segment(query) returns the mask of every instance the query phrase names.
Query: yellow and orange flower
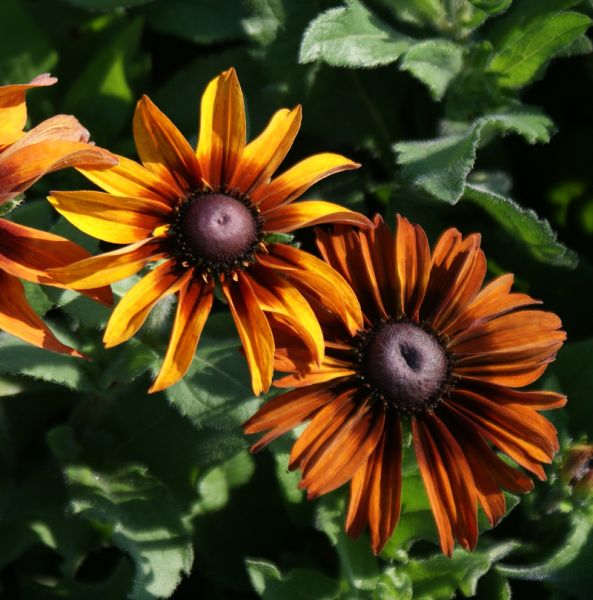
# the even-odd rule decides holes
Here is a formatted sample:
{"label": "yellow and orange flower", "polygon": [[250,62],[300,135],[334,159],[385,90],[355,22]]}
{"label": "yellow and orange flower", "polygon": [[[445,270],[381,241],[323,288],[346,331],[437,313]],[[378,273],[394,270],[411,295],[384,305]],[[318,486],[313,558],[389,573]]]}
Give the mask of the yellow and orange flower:
{"label": "yellow and orange flower", "polygon": [[211,80],[202,97],[199,138],[195,152],[177,128],[146,96],[139,101],[133,123],[135,141],[142,164],[120,157],[119,165],[108,171],[82,170],[85,175],[105,191],[53,192],[49,199],[53,206],[76,226],[88,234],[124,247],[52,272],[62,283],[79,288],[103,286],[130,276],[152,262],[161,261],[123,297],[110,318],[103,340],[108,348],[128,340],[139,330],[154,305],[165,296],[178,293],[179,299],[169,344],[162,367],[150,391],[162,390],[178,381],[187,371],[213,303],[215,286],[220,285],[237,327],[250,369],[254,393],[269,389],[273,368],[274,343],[271,326],[286,327],[298,334],[313,361],[320,363],[325,346],[318,321],[303,293],[324,299],[325,306],[349,319],[356,300],[344,280],[324,262],[292,246],[278,241],[278,234],[319,223],[340,222],[370,227],[369,219],[335,204],[319,200],[291,203],[322,177],[360,166],[338,154],[324,153],[306,158],[277,177],[271,179],[293,143],[301,123],[301,108],[279,110],[259,137],[246,144],[246,122],[242,92],[233,68]]}
{"label": "yellow and orange flower", "polygon": [[336,226],[333,236],[318,230],[318,246],[325,260],[350,283],[362,306],[364,325],[354,336],[335,316],[320,312],[326,341],[326,356],[321,366],[310,365],[287,331],[276,353],[277,369],[291,373],[275,383],[280,387],[297,388],[266,403],[244,426],[247,434],[265,433],[252,449],[257,450],[303,422],[311,420],[292,448],[289,467],[302,469],[301,486],[312,499],[350,482],[350,498],[345,529],[356,538],[368,524],[373,552],[379,553],[393,532],[399,519],[402,459],[402,421],[410,424],[416,457],[439,534],[442,551],[451,556],[455,539],[465,548],[474,548],[478,536],[477,513],[479,504],[493,525],[505,514],[504,489],[519,493],[532,489],[532,479],[497,456],[496,449],[542,480],[546,477],[541,463],[549,463],[558,448],[556,430],[538,411],[564,406],[566,397],[547,391],[518,391],[538,379],[566,339],[557,315],[530,308],[539,302],[524,294],[510,292],[514,276],[505,274],[482,287],[487,268],[478,233],[464,237],[454,228],[444,232],[431,252],[424,230],[400,217],[395,238],[379,217],[372,231],[359,232]]}
{"label": "yellow and orange flower", "polygon": [[[59,115],[48,119],[27,132],[23,131],[27,118],[25,92],[31,88],[52,85],[57,80],[44,73],[27,84],[0,86],[0,207],[23,192],[46,173],[70,166],[104,168],[116,164],[117,160],[112,154],[88,144],[89,134],[73,116]],[[0,219],[0,329],[40,347],[77,356],[77,351],[59,342],[27,302],[20,279],[54,286],[65,287],[47,274],[47,268],[64,266],[73,261],[88,257],[89,253],[77,245],[61,237]],[[111,303],[110,289],[86,290],[89,296],[105,303]]]}

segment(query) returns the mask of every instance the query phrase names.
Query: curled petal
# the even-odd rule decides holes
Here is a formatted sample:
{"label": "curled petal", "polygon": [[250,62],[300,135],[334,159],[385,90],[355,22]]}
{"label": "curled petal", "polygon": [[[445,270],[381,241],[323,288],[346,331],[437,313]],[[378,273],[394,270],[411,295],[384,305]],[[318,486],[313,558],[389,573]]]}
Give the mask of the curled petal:
{"label": "curled petal", "polygon": [[27,120],[27,112],[25,100],[25,95],[28,90],[37,87],[50,86],[58,81],[47,73],[36,76],[31,82],[24,84],[17,84],[0,86],[0,148],[12,144],[18,140],[21,136]]}

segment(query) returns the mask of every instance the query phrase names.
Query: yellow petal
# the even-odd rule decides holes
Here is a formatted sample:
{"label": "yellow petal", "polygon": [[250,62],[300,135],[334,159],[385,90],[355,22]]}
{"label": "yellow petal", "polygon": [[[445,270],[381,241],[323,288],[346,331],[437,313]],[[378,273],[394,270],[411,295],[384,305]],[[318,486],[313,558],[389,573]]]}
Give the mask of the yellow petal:
{"label": "yellow petal", "polygon": [[57,79],[46,74],[43,74],[36,77],[28,84],[20,84],[0,86],[0,146],[5,146],[14,143],[20,138],[26,123],[27,117],[27,112],[25,100],[25,94],[27,90],[37,87],[46,86],[50,86],[57,82]]}
{"label": "yellow petal", "polygon": [[262,391],[266,392],[270,387],[273,373],[274,351],[274,342],[270,326],[263,312],[259,306],[256,297],[248,280],[243,277],[239,276],[237,283],[226,283],[221,287],[226,298],[239,334],[245,352],[251,375],[253,392],[258,396]]}
{"label": "yellow petal", "polygon": [[137,105],[133,122],[133,130],[138,153],[142,162],[146,168],[156,174],[162,181],[176,185],[183,190],[189,190],[201,187],[201,176],[199,164],[191,147],[185,138],[172,122],[153,104],[147,96],[143,96]]}
{"label": "yellow petal", "polygon": [[108,193],[128,197],[137,197],[159,201],[167,205],[174,205],[185,194],[174,182],[164,181],[152,172],[134,161],[118,155],[118,164],[107,170],[77,169],[87,178]]}
{"label": "yellow petal", "polygon": [[282,204],[290,202],[301,195],[314,184],[322,179],[339,172],[359,168],[360,164],[354,162],[340,155],[331,153],[323,153],[311,156],[301,161],[283,173],[269,184],[259,187],[252,196],[254,202],[259,206],[260,210],[264,213]]}
{"label": "yellow petal", "polygon": [[101,287],[128,277],[136,273],[150,261],[154,261],[167,255],[161,250],[155,240],[151,238],[113,251],[76,262],[68,266],[48,270],[48,274],[60,283],[78,289],[85,289]]}
{"label": "yellow petal", "polygon": [[208,85],[202,97],[200,117],[200,127],[197,150],[197,157],[201,167],[204,179],[211,187],[216,187],[230,181],[245,147],[246,131],[244,104],[242,91],[234,69],[230,68],[211,81]]}
{"label": "yellow petal", "polygon": [[190,280],[180,291],[179,300],[170,340],[164,360],[160,371],[149,391],[151,393],[163,390],[180,380],[188,370],[193,358],[204,326],[210,313],[214,298],[212,285],[202,285]]}
{"label": "yellow petal", "polygon": [[282,109],[276,112],[263,132],[245,147],[242,157],[229,184],[231,188],[236,188],[247,194],[262,184],[268,183],[270,178],[282,162],[292,145],[301,125],[302,111],[298,105],[294,110]]}
{"label": "yellow petal", "polygon": [[173,261],[168,261],[158,266],[144,277],[126,293],[114,310],[109,320],[103,339],[106,348],[112,347],[130,339],[140,328],[157,302],[166,296],[176,292],[191,276],[191,271],[187,271],[180,276]]}
{"label": "yellow petal", "polygon": [[165,216],[173,210],[159,202],[138,198],[115,196],[106,193],[90,191],[78,191],[74,192],[52,192],[48,199],[55,209],[80,230],[94,237],[104,241],[119,244],[125,244],[138,242],[151,236],[153,230],[164,222]]}
{"label": "yellow petal", "polygon": [[359,213],[350,210],[340,205],[320,200],[309,200],[280,206],[266,213],[264,217],[266,231],[281,233],[290,232],[300,228],[327,223],[340,223],[367,228],[372,227],[372,223],[364,216]]}

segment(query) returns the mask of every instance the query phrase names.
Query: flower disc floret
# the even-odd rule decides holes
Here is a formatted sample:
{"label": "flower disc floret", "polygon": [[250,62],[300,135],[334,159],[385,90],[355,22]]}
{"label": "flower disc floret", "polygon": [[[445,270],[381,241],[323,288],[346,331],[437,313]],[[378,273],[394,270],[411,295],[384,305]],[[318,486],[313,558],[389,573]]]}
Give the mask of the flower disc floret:
{"label": "flower disc floret", "polygon": [[170,232],[173,237],[174,251],[183,266],[195,266],[198,274],[204,276],[228,276],[235,272],[248,266],[254,262],[258,246],[262,244],[263,222],[257,209],[246,196],[226,190],[217,191],[206,190],[189,193],[179,204]]}
{"label": "flower disc floret", "polygon": [[450,363],[446,350],[436,335],[411,322],[396,322],[390,321],[363,333],[360,338],[357,354],[361,363],[360,375],[371,387],[375,396],[387,402],[401,414],[415,414],[434,409],[449,384]]}

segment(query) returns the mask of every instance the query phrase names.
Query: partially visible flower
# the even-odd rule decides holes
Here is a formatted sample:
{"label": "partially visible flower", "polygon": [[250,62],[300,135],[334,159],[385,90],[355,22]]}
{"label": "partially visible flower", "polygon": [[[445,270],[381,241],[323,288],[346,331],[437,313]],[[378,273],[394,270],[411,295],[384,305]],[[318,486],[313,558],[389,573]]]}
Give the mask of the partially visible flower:
{"label": "partially visible flower", "polygon": [[378,554],[392,534],[399,519],[402,476],[402,421],[410,425],[416,457],[437,527],[443,553],[452,555],[455,539],[466,549],[474,548],[478,535],[477,512],[479,503],[493,525],[506,513],[502,488],[518,493],[532,489],[532,479],[497,456],[496,449],[541,479],[546,479],[541,463],[549,463],[559,447],[555,428],[537,411],[564,406],[566,398],[553,392],[516,390],[536,381],[566,339],[557,315],[527,307],[540,303],[524,294],[510,292],[514,276],[504,274],[482,288],[487,266],[477,233],[464,237],[455,229],[446,229],[431,252],[424,230],[399,216],[396,239],[379,217],[375,221],[375,229],[366,233],[338,226],[333,235],[318,231],[318,246],[326,261],[349,281],[362,306],[365,325],[353,334],[333,315],[320,313],[326,341],[326,356],[320,368],[308,362],[287,334],[276,354],[276,367],[291,374],[274,383],[280,387],[297,388],[266,402],[245,425],[245,433],[265,433],[252,449],[256,451],[302,422],[311,421],[292,447],[289,468],[302,470],[301,486],[311,500],[350,482],[350,498],[345,530],[355,538],[369,525],[372,549]]}
{"label": "partially visible flower", "polygon": [[138,331],[157,302],[169,294],[180,295],[168,347],[161,370],[149,391],[160,391],[180,380],[188,369],[213,303],[215,287],[219,285],[234,318],[250,369],[254,393],[268,390],[273,372],[274,341],[271,327],[290,330],[302,340],[307,357],[319,364],[324,352],[323,334],[308,299],[316,299],[345,318],[354,331],[359,323],[352,314],[356,301],[345,281],[322,261],[286,243],[283,234],[318,223],[339,222],[371,227],[368,219],[341,206],[320,200],[292,203],[318,180],[338,172],[360,166],[341,155],[326,153],[310,156],[272,179],[296,137],[301,121],[301,108],[278,110],[261,135],[247,144],[243,95],[233,68],[211,80],[202,97],[198,143],[195,152],[177,128],[146,96],[139,101],[134,118],[134,136],[142,165],[122,157],[117,167],[107,171],[83,170],[84,174],[106,191],[53,192],[49,199],[55,208],[83,232],[124,247],[52,272],[64,284],[84,288],[104,285],[129,277],[150,263],[161,261],[124,296],[111,316],[103,340],[108,348],[126,341]]}
{"label": "partially visible flower", "polygon": [[91,168],[104,168],[116,164],[116,158],[107,152],[88,143],[89,133],[74,117],[67,115],[58,115],[46,120],[27,132],[23,132],[27,119],[25,96],[27,90],[37,87],[52,85],[58,80],[44,73],[33,79],[30,83],[0,86],[0,205],[22,193],[46,173],[71,166]]}
{"label": "partially visible flower", "polygon": [[573,488],[575,494],[580,497],[587,498],[593,497],[593,445],[589,444],[576,444],[567,451],[565,459],[561,469],[561,475],[564,481]]}
{"label": "partially visible flower", "polygon": [[[0,86],[0,206],[24,191],[46,173],[70,166],[103,168],[117,164],[117,159],[108,152],[88,144],[89,134],[73,116],[59,115],[49,119],[27,132],[23,131],[27,118],[25,95],[27,90],[35,87],[52,85],[56,80],[44,73],[27,84]],[[65,266],[71,262],[89,257],[89,253],[77,245],[59,236],[26,227],[0,218],[0,329],[39,347],[80,357],[77,351],[59,342],[28,303],[20,279],[60,287],[65,287],[46,273],[48,268]],[[106,304],[112,303],[110,289],[87,290],[87,295]]]}

